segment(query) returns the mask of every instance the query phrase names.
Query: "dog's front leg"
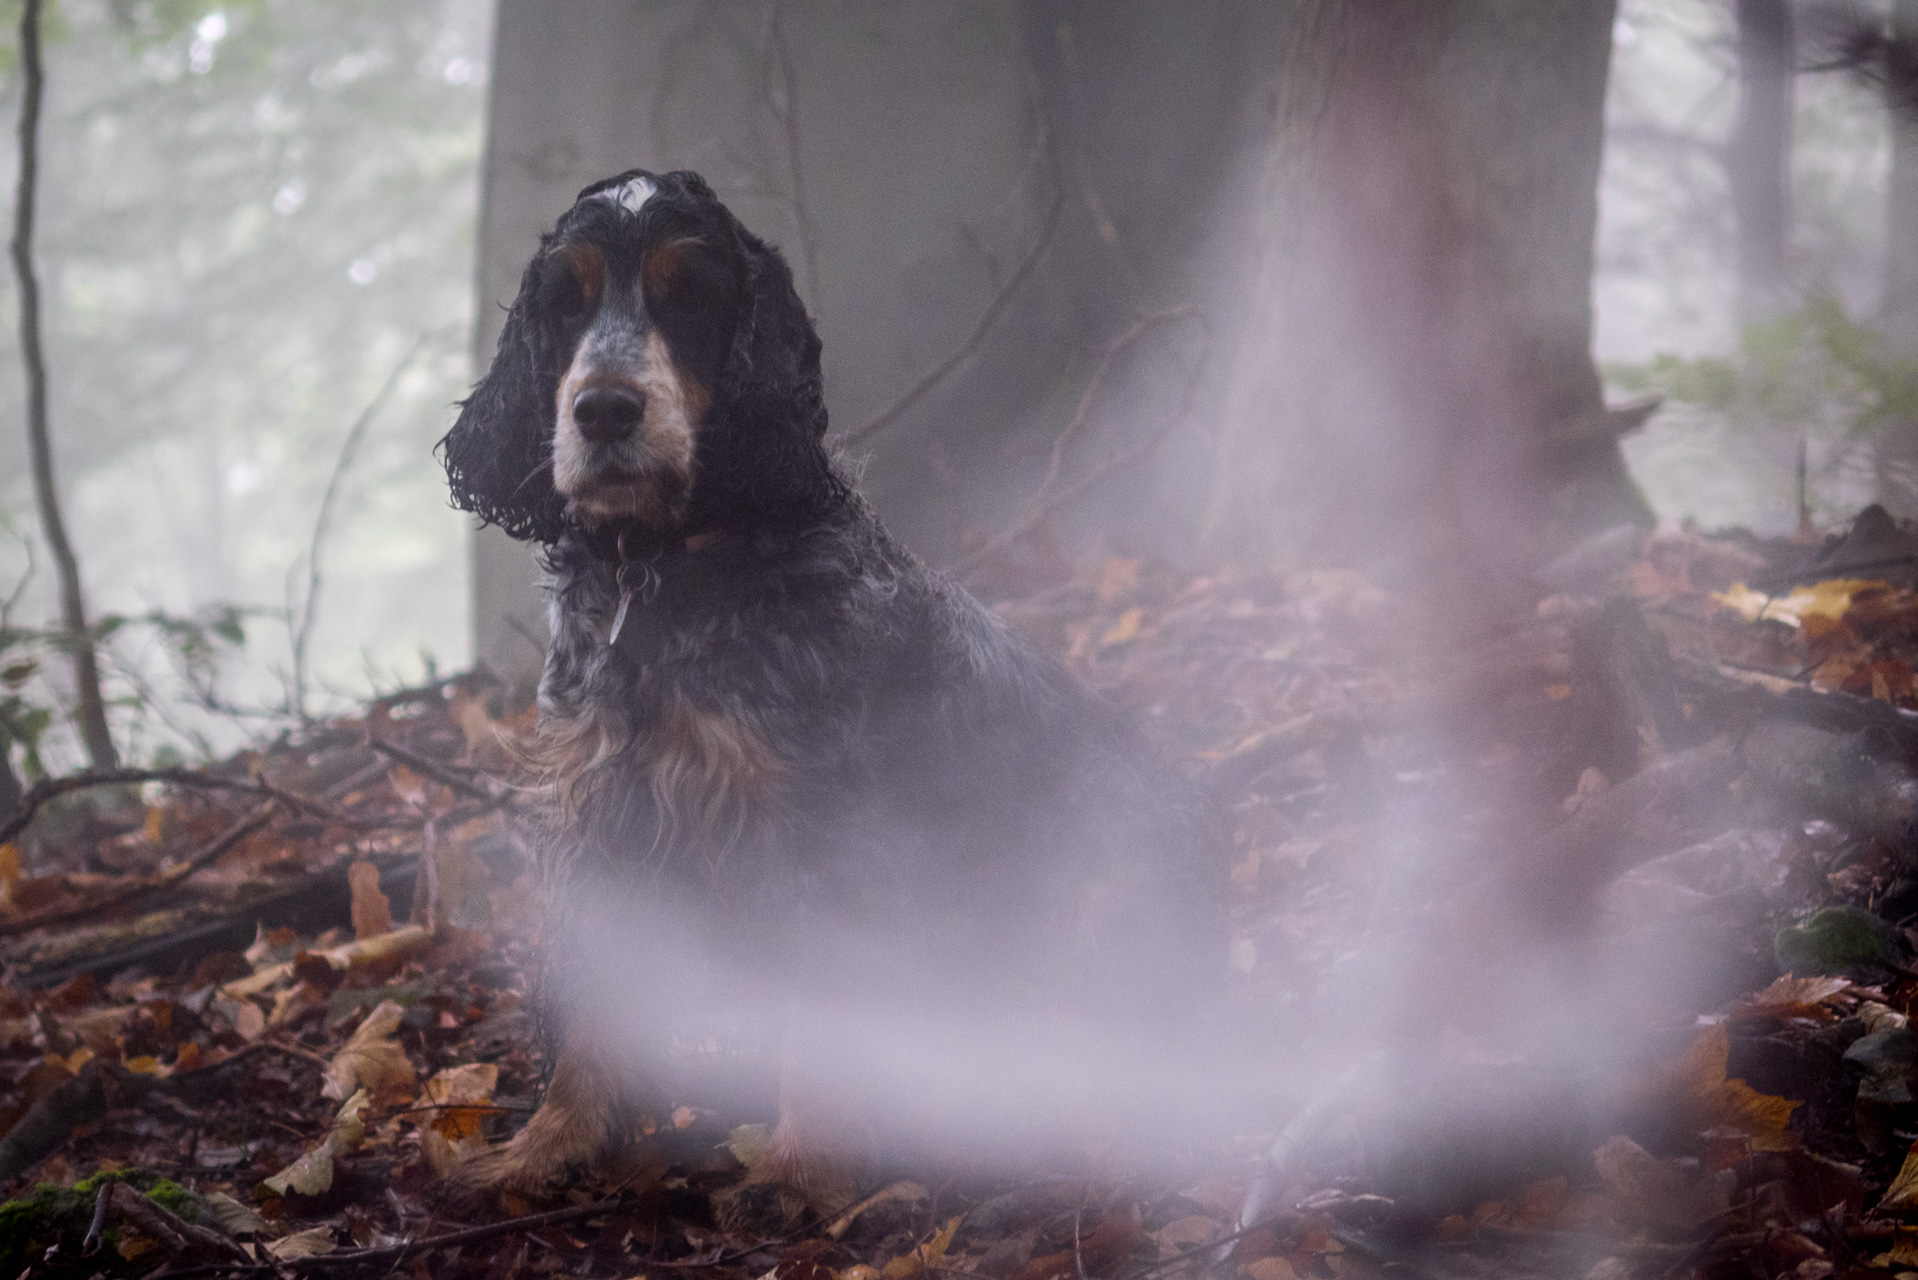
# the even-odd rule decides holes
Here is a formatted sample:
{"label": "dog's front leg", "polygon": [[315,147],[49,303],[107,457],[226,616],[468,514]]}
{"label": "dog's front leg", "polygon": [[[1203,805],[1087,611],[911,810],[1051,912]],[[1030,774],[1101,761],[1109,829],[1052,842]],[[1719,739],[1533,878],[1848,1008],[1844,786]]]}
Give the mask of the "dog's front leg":
{"label": "dog's front leg", "polygon": [[549,1084],[533,1117],[509,1142],[495,1146],[466,1162],[455,1175],[460,1183],[477,1190],[509,1190],[522,1193],[535,1193],[563,1179],[571,1168],[591,1165],[613,1149],[619,1138],[620,1086],[583,1030],[576,1029],[565,1038]]}

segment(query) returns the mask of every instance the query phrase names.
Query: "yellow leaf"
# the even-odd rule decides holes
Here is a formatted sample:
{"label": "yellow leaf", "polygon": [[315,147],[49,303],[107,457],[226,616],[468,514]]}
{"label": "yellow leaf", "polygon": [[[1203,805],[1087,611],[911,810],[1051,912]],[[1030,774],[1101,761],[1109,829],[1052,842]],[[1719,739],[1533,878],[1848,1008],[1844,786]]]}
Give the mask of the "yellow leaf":
{"label": "yellow leaf", "polygon": [[160,1064],[158,1059],[150,1055],[139,1055],[125,1059],[123,1065],[129,1073],[139,1075],[158,1075]]}
{"label": "yellow leaf", "polygon": [[1738,613],[1748,621],[1767,619],[1776,620],[1795,628],[1802,626],[1810,618],[1836,621],[1845,615],[1854,596],[1869,588],[1885,588],[1884,582],[1858,579],[1833,579],[1795,588],[1785,596],[1770,596],[1739,583],[1723,592],[1712,593],[1712,598],[1720,604]]}
{"label": "yellow leaf", "polygon": [[1890,1208],[1908,1205],[1918,1198],[1918,1144],[1908,1152],[1898,1174],[1889,1187],[1880,1203],[1880,1208]]}
{"label": "yellow leaf", "polygon": [[963,1217],[955,1215],[933,1237],[916,1248],[910,1253],[896,1257],[887,1263],[880,1273],[884,1280],[905,1280],[938,1267]]}
{"label": "yellow leaf", "polygon": [[1124,644],[1136,638],[1141,633],[1143,618],[1143,610],[1137,607],[1126,610],[1112,627],[1101,636],[1099,643],[1102,648]]}
{"label": "yellow leaf", "polygon": [[1673,1082],[1690,1107],[1698,1130],[1723,1129],[1747,1139],[1754,1150],[1792,1150],[1797,1144],[1788,1131],[1788,1122],[1799,1102],[1760,1093],[1741,1079],[1728,1079],[1729,1037],[1726,1024],[1720,1023],[1703,1030],[1670,1073]]}

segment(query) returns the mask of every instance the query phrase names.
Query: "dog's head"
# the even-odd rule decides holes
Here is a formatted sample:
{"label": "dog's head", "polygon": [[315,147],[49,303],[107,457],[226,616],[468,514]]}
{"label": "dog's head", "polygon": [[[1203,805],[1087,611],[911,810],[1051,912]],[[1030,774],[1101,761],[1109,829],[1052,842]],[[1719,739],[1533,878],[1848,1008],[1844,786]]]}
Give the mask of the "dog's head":
{"label": "dog's head", "polygon": [[519,537],[553,543],[569,523],[589,530],[638,527],[655,536],[804,524],[845,496],[820,444],[827,425],[820,373],[820,344],[779,253],[744,229],[697,174],[631,171],[587,187],[540,246],[506,320],[492,368],[467,400],[440,448],[456,504]]}

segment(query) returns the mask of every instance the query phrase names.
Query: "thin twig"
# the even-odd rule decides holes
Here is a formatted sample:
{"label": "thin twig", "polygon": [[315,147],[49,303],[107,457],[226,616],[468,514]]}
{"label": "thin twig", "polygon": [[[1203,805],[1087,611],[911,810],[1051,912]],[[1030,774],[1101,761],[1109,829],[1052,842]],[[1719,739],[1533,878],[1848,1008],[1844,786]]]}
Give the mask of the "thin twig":
{"label": "thin twig", "polygon": [[390,372],[373,399],[366,404],[347,433],[319,505],[307,556],[307,588],[292,642],[294,714],[306,723],[307,651],[322,583],[320,558],[346,474],[368,428],[395,389],[401,377],[434,331],[420,334]]}
{"label": "thin twig", "polygon": [[[946,571],[961,577],[1031,534],[1051,516],[1071,504],[1115,472],[1127,468],[1149,455],[1175,428],[1189,418],[1203,374],[1212,331],[1198,308],[1188,305],[1143,317],[1106,348],[1073,418],[1055,439],[1046,475],[1030,499],[1021,515],[1006,529],[969,553]],[[1190,371],[1179,410],[1165,419],[1157,429],[1131,447],[1107,458],[1070,484],[1058,485],[1065,452],[1070,443],[1086,429],[1094,401],[1118,354],[1158,326],[1186,318],[1197,320],[1206,336],[1206,347]]]}
{"label": "thin twig", "polygon": [[817,256],[817,234],[806,199],[801,159],[795,72],[782,21],[785,0],[773,0],[768,17],[768,48],[777,65],[782,83],[782,97],[777,102],[767,93],[768,106],[782,127],[791,189],[790,198],[806,271],[808,296],[815,314],[820,310],[820,280]]}
{"label": "thin twig", "polygon": [[894,424],[916,403],[980,348],[1013,297],[1037,266],[1049,246],[1060,223],[1065,199],[1063,187],[1055,186],[1054,196],[1040,233],[1017,267],[990,300],[968,337],[946,357],[932,367],[885,407],[840,437],[840,444],[849,446],[862,443]]}
{"label": "thin twig", "polygon": [[21,15],[19,49],[23,83],[18,149],[18,173],[11,254],[18,285],[20,344],[27,385],[26,423],[36,504],[58,575],[64,634],[62,640],[73,666],[77,728],[93,768],[110,769],[119,763],[106,718],[94,641],[88,628],[79,567],[62,517],[54,473],[48,414],[48,379],[43,348],[39,286],[33,262],[33,241],[37,194],[40,114],[45,90],[41,50],[41,0],[25,0]]}
{"label": "thin twig", "polygon": [[395,1262],[416,1251],[430,1251],[478,1242],[506,1235],[526,1233],[608,1214],[618,1208],[622,1202],[608,1199],[588,1205],[559,1209],[472,1227],[385,1247],[359,1249],[247,1266],[216,1264],[171,1273],[175,1277],[221,1274],[266,1274],[288,1270],[323,1270],[336,1267]]}
{"label": "thin twig", "polygon": [[366,742],[373,750],[455,791],[491,805],[512,809],[513,803],[509,798],[486,789],[470,779],[463,778],[444,765],[398,745],[369,735]]}

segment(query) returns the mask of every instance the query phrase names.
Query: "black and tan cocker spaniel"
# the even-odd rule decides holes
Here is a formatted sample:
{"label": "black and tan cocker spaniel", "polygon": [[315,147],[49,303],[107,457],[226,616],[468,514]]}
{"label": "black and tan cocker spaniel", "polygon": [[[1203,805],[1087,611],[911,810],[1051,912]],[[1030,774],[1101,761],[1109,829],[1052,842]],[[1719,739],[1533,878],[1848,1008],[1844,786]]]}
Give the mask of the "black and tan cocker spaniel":
{"label": "black and tan cocker spaniel", "polygon": [[668,1063],[733,1045],[761,1045],[780,1061],[780,1120],[759,1176],[827,1198],[875,1150],[956,1150],[992,1136],[1054,1133],[1082,1111],[1166,1104],[1162,1049],[1180,1043],[1224,974],[1223,867],[1202,808],[1114,710],[965,593],[894,542],[826,452],[819,341],[778,252],[746,230],[696,174],[630,171],[585,189],[529,264],[491,366],[441,446],[456,505],[545,548],[553,636],[541,683],[538,757],[553,796],[539,848],[548,902],[543,1013],[555,1059],[544,1101],[527,1126],[472,1166],[480,1182],[535,1187],[618,1150],[660,1098]]}

